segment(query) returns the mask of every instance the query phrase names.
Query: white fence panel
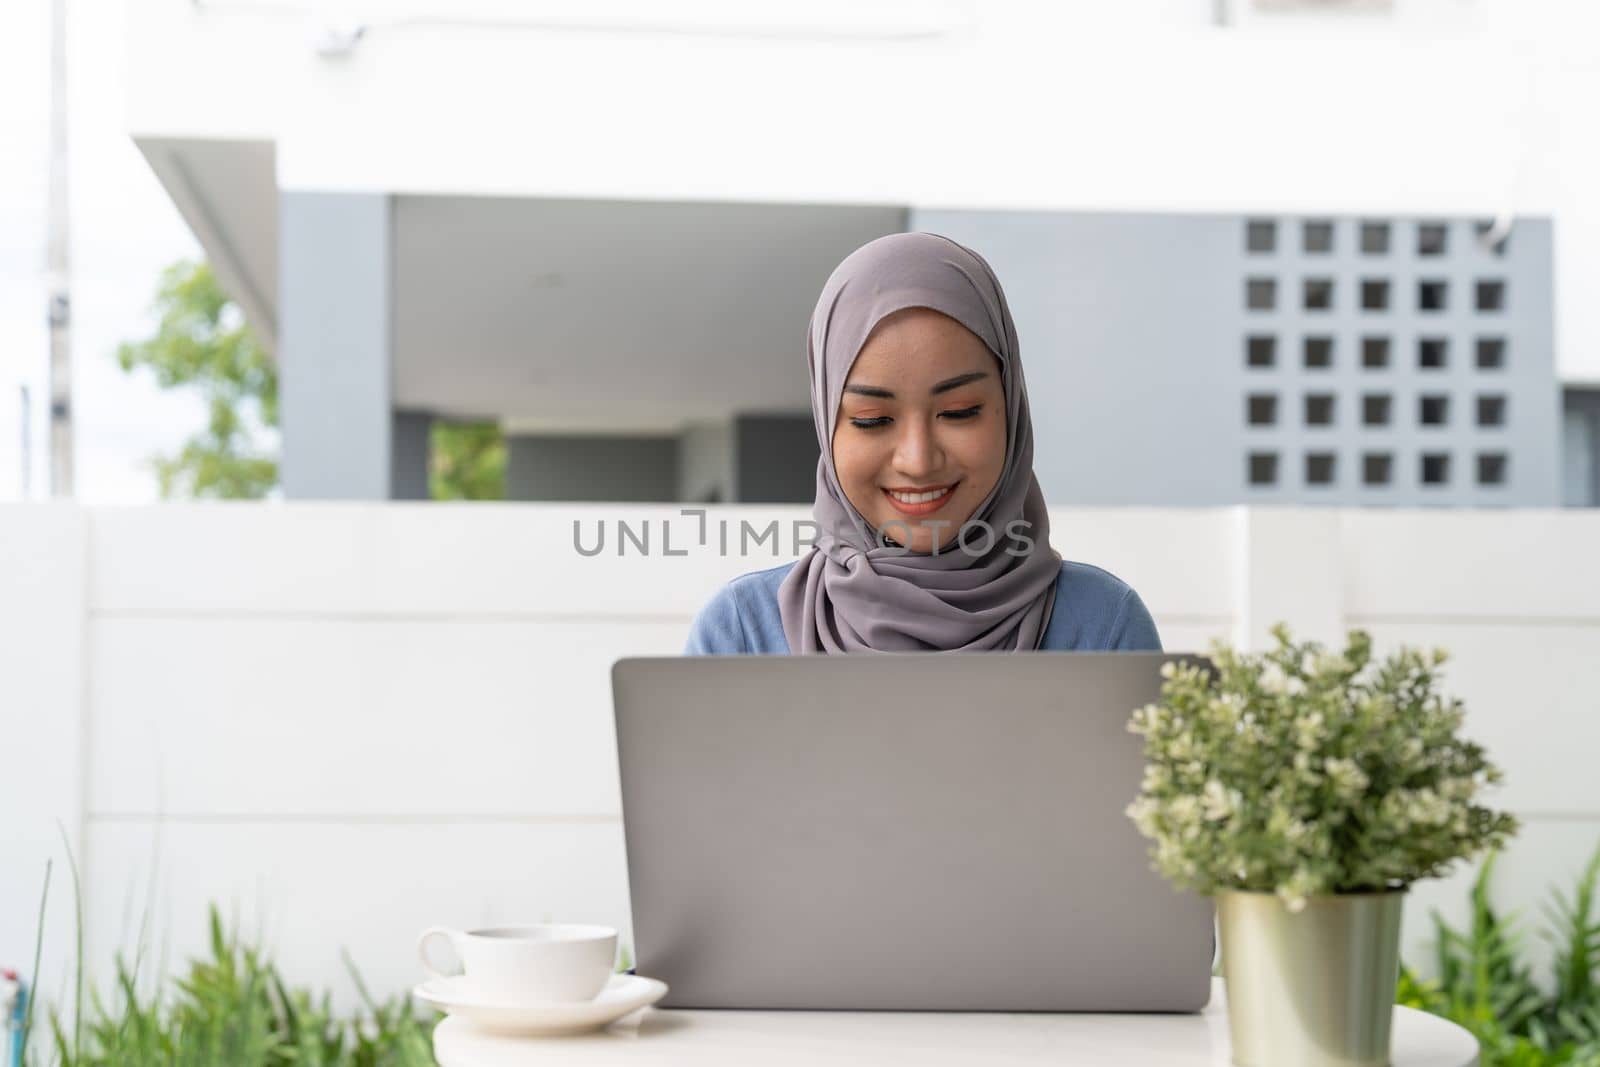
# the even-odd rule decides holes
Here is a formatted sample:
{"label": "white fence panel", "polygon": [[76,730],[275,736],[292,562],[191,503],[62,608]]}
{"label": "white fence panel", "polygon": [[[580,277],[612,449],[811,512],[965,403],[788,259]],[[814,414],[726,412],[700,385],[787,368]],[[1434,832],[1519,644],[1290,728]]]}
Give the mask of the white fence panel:
{"label": "white fence panel", "polygon": [[[214,900],[263,932],[296,982],[332,988],[345,1006],[353,994],[337,949],[345,946],[375,990],[394,993],[418,979],[410,941],[421,926],[557,916],[629,924],[608,676],[619,656],[677,654],[694,612],[730,577],[792,558],[809,508],[709,507],[704,518],[676,507],[294,503],[91,509],[0,508],[0,654],[6,657],[2,742],[17,773],[0,779],[7,843],[18,842],[0,868],[0,965],[29,959],[43,856],[59,851],[54,819],[81,843],[90,956],[99,974],[115,950],[130,947],[156,863],[155,928],[173,964],[204,947],[206,903]],[[1467,702],[1469,731],[1509,775],[1497,798],[1527,822],[1496,873],[1497,900],[1533,919],[1553,886],[1565,889],[1600,837],[1600,697],[1600,515],[1572,512],[1066,509],[1052,512],[1052,541],[1066,558],[1099,565],[1134,585],[1153,612],[1168,650],[1204,652],[1214,637],[1260,643],[1274,620],[1321,639],[1363,625],[1384,650],[1402,643],[1450,648],[1445,686]],[[1424,964],[1430,907],[1461,923],[1474,864],[1450,878],[1416,886],[1406,914],[1406,957]],[[58,869],[50,939],[62,945],[70,933],[64,866]],[[574,548],[574,527],[589,548],[605,522],[606,548],[589,557]],[[617,542],[619,518],[651,550]]]}

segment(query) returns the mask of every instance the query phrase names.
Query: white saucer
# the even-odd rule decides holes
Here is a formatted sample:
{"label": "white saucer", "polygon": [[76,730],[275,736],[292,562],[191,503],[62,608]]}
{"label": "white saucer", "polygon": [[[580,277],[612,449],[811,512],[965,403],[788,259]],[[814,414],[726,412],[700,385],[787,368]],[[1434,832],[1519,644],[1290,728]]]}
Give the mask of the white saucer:
{"label": "white saucer", "polygon": [[613,976],[593,1001],[520,1003],[491,1000],[469,990],[463,975],[432,979],[415,987],[412,992],[414,998],[449,1015],[462,1017],[481,1029],[501,1033],[529,1036],[547,1036],[580,1033],[602,1027],[660,999],[668,990],[667,985],[659,980],[636,975],[620,974]]}

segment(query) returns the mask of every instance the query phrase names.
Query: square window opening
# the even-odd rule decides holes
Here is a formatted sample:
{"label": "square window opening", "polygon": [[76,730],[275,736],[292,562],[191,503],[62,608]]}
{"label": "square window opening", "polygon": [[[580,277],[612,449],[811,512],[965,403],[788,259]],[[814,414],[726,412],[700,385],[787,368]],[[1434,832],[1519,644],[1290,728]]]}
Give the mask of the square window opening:
{"label": "square window opening", "polygon": [[1506,421],[1507,399],[1504,395],[1487,394],[1477,396],[1477,424],[1481,427],[1502,427]]}
{"label": "square window opening", "polygon": [[1271,394],[1252,394],[1247,399],[1247,421],[1250,426],[1270,426],[1276,424],[1277,397]]}
{"label": "square window opening", "polygon": [[1375,394],[1368,394],[1363,396],[1363,424],[1369,426],[1385,426],[1389,424],[1391,413],[1392,399],[1389,395]]}
{"label": "square window opening", "polygon": [[1331,367],[1333,362],[1333,338],[1328,336],[1314,336],[1303,339],[1303,360],[1305,368],[1318,369],[1326,369]]}
{"label": "square window opening", "polygon": [[1447,252],[1448,227],[1442,223],[1423,223],[1418,226],[1417,235],[1417,255],[1426,257],[1441,256]]}
{"label": "square window opening", "polygon": [[1432,394],[1419,397],[1419,421],[1423,426],[1440,427],[1448,424],[1449,397],[1445,395]]}
{"label": "square window opening", "polygon": [[1247,366],[1255,368],[1265,368],[1275,366],[1276,338],[1270,335],[1252,335],[1247,338],[1246,348]]}
{"label": "square window opening", "polygon": [[1271,253],[1275,251],[1276,237],[1276,223],[1269,220],[1250,220],[1246,227],[1246,248],[1248,252],[1258,254]]}
{"label": "square window opening", "polygon": [[1424,453],[1421,458],[1421,481],[1424,486],[1440,486],[1448,484],[1450,471],[1450,456],[1446,453]]}
{"label": "square window opening", "polygon": [[1363,457],[1363,483],[1370,486],[1387,485],[1391,483],[1393,459],[1392,454],[1386,453],[1365,453]]}
{"label": "square window opening", "polygon": [[1447,366],[1448,354],[1448,342],[1446,338],[1436,337],[1426,337],[1419,340],[1418,351],[1418,366],[1423,369],[1443,369]]}
{"label": "square window opening", "polygon": [[1498,257],[1502,257],[1506,254],[1511,235],[1509,229],[1497,238],[1496,233],[1496,226],[1494,220],[1481,220],[1474,225],[1475,235],[1480,246],[1490,253]]}
{"label": "square window opening", "polygon": [[1317,486],[1331,486],[1335,480],[1335,454],[1325,452],[1307,453],[1306,458],[1305,478],[1308,485]]}
{"label": "square window opening", "polygon": [[1448,301],[1448,283],[1443,280],[1434,279],[1419,281],[1418,286],[1418,307],[1420,311],[1437,312],[1446,310]]}
{"label": "square window opening", "polygon": [[1331,221],[1305,221],[1302,233],[1302,244],[1304,252],[1310,254],[1327,254],[1333,252],[1334,240],[1334,228]]}
{"label": "square window opening", "polygon": [[1267,486],[1276,485],[1278,457],[1276,453],[1250,453],[1247,468],[1249,484],[1255,486]]}
{"label": "square window opening", "polygon": [[1390,339],[1386,337],[1374,336],[1362,338],[1362,364],[1365,369],[1379,369],[1387,367],[1389,363]]}
{"label": "square window opening", "polygon": [[1307,394],[1304,399],[1305,424],[1309,426],[1330,426],[1334,423],[1335,405],[1335,397],[1331,394]]}
{"label": "square window opening", "polygon": [[1303,280],[1303,306],[1304,310],[1323,311],[1333,308],[1334,296],[1334,281],[1329,278],[1308,278]]}
{"label": "square window opening", "polygon": [[1506,345],[1505,339],[1500,337],[1481,337],[1476,340],[1476,364],[1479,369],[1488,370],[1497,370],[1503,368],[1505,363]]}
{"label": "square window opening", "polygon": [[1363,254],[1374,255],[1383,255],[1389,253],[1390,243],[1390,225],[1384,222],[1362,222],[1360,229],[1360,249]]}
{"label": "square window opening", "polygon": [[1247,280],[1246,293],[1246,302],[1248,310],[1270,310],[1274,308],[1276,303],[1276,280],[1269,278],[1252,278]]}

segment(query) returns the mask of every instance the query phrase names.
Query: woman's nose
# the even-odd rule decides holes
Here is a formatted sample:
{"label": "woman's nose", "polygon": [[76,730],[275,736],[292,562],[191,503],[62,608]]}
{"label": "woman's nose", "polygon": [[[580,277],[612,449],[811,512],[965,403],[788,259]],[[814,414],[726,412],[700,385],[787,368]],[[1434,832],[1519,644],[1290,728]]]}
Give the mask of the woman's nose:
{"label": "woman's nose", "polygon": [[939,473],[944,468],[945,458],[932,428],[922,420],[908,420],[896,446],[895,463],[898,471],[910,479],[921,478]]}

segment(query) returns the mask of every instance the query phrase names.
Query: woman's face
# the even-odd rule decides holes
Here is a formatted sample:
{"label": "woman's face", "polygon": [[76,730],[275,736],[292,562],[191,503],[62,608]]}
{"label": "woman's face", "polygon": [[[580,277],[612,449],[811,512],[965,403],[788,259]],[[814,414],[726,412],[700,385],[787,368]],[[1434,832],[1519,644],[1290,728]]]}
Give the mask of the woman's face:
{"label": "woman's face", "polygon": [[876,529],[915,552],[927,554],[950,543],[998,482],[1006,456],[1006,419],[1000,362],[977,336],[956,321],[932,309],[908,307],[879,321],[854,363],[845,384],[832,444],[839,484],[852,505]]}

